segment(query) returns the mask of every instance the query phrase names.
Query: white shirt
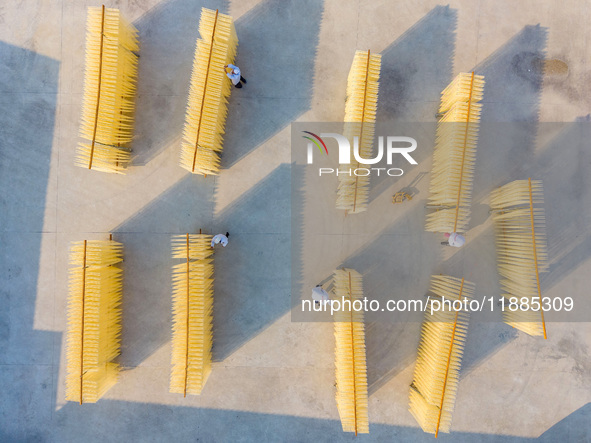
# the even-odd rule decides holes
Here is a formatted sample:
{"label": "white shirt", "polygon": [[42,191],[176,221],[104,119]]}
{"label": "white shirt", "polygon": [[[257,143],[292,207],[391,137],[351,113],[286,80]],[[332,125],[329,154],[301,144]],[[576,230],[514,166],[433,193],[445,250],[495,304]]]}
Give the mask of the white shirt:
{"label": "white shirt", "polygon": [[212,238],[211,245],[212,249],[216,243],[217,244],[221,243],[224,248],[228,243],[228,238],[223,234],[217,234]]}
{"label": "white shirt", "polygon": [[226,73],[227,76],[231,79],[233,84],[235,85],[239,83],[241,77],[241,73],[240,69],[236,66],[231,64],[228,64],[228,68],[232,68],[232,71]]}
{"label": "white shirt", "polygon": [[465,242],[465,238],[461,235],[457,233],[451,233],[449,237],[448,242],[450,246],[459,247],[463,246]]}
{"label": "white shirt", "polygon": [[330,297],[328,293],[321,287],[314,287],[312,291],[312,297],[314,301],[322,302],[322,301],[326,300],[330,300]]}

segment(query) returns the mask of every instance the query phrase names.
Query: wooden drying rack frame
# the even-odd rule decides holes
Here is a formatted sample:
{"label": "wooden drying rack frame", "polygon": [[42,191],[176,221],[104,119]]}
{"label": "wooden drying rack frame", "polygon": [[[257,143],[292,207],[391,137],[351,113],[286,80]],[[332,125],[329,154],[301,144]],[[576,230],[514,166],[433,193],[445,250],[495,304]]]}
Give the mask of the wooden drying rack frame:
{"label": "wooden drying rack frame", "polygon": [[[83,392],[84,360],[83,362],[84,354],[84,337],[85,315],[85,306],[86,284],[87,255],[87,245],[88,241],[84,240],[83,252],[82,279],[82,307],[81,318],[81,340],[80,363],[80,391],[79,404],[82,405],[83,403]],[[113,237],[112,232],[109,236],[109,240],[113,242]]]}
{"label": "wooden drying rack frame", "polygon": [[471,107],[475,74],[473,70],[471,74],[470,90],[468,100],[468,108],[466,124],[464,135],[463,147],[460,174],[460,178],[456,202],[456,206],[438,205],[426,205],[426,209],[434,209],[438,210],[447,209],[455,209],[454,225],[453,232],[457,232],[457,227],[459,214],[461,195],[464,183],[463,180],[465,165],[465,159],[467,146]]}
{"label": "wooden drying rack frame", "polygon": [[[537,289],[538,296],[540,307],[541,320],[544,339],[547,339],[547,335],[543,305],[542,301],[538,259],[537,250],[537,246],[535,232],[534,210],[533,199],[532,180],[530,176],[528,179],[529,203],[530,219],[534,261]],[[491,209],[489,213],[504,213],[509,211],[512,209],[501,208],[497,209]]]}
{"label": "wooden drying rack frame", "polygon": [[[361,146],[365,119],[365,114],[367,98],[367,90],[369,75],[370,55],[370,49],[367,52],[367,58],[366,67],[364,88],[363,103],[362,111],[361,126],[359,138],[359,143]],[[357,193],[358,187],[358,180],[359,176],[357,174],[355,180],[355,185],[353,207],[353,212],[355,212],[356,208]],[[359,162],[357,164],[359,167]],[[347,215],[347,212],[344,213]],[[356,433],[357,436],[357,430]]]}
{"label": "wooden drying rack frame", "polygon": [[[92,140],[91,141],[91,149],[89,159],[88,169],[92,169],[93,159],[94,155],[99,115],[102,80],[102,74],[104,39],[105,13],[105,5],[102,5],[101,22],[100,42],[99,59],[98,86],[97,84],[97,99],[96,103],[94,124]],[[117,144],[116,148],[121,149],[120,143]],[[118,167],[119,163],[117,160],[116,164]],[[122,114],[123,110],[119,113]]]}
{"label": "wooden drying rack frame", "polygon": [[204,83],[203,92],[199,117],[199,121],[197,131],[197,135],[196,139],[192,167],[191,172],[194,173],[195,169],[196,160],[200,135],[201,125],[205,100],[205,97],[207,89],[207,84],[211,65],[211,61],[215,39],[215,35],[218,19],[219,11],[220,10],[216,9],[214,24],[212,32],[208,61],[205,79]]}

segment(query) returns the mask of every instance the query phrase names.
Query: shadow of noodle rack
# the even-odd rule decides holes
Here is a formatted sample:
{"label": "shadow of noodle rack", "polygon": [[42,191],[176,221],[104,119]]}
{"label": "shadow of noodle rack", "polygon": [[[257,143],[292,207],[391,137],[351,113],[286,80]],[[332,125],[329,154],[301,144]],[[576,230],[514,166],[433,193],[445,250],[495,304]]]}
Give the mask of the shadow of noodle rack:
{"label": "shadow of noodle rack", "polygon": [[[409,410],[424,431],[433,434],[437,437],[439,432],[450,432],[453,411],[454,407],[465,340],[468,327],[468,313],[460,310],[446,308],[437,310],[431,315],[429,306],[427,306],[421,332],[421,336],[409,399]],[[430,302],[447,300],[452,301],[470,299],[474,292],[474,285],[464,280],[448,276],[432,276],[430,285],[431,297]]]}
{"label": "shadow of noodle rack", "polygon": [[469,222],[472,186],[481,108],[478,102],[482,99],[484,86],[484,77],[473,73],[460,73],[442,92],[431,175],[430,194],[426,208],[437,210],[427,215],[425,231],[436,232],[464,232]]}
{"label": "shadow of noodle rack", "polygon": [[381,54],[372,54],[368,51],[356,51],[348,78],[347,91],[347,99],[345,109],[345,117],[344,136],[349,140],[351,149],[351,164],[339,164],[337,199],[336,205],[337,209],[343,209],[348,213],[358,213],[367,210],[369,190],[369,176],[358,176],[349,170],[359,168],[360,163],[356,161],[353,154],[354,144],[354,137],[358,137],[359,143],[359,153],[361,158],[371,158],[374,137],[381,63]]}
{"label": "shadow of noodle rack", "polygon": [[[367,372],[366,363],[365,330],[363,315],[363,311],[341,309],[334,314],[335,341],[336,345],[335,352],[336,384],[337,388],[336,399],[343,430],[344,432],[369,433]],[[333,278],[333,290],[336,300],[348,300],[353,304],[354,300],[363,300],[362,276],[353,269],[335,270]]]}
{"label": "shadow of noodle rack", "polygon": [[[543,204],[543,192],[542,181],[529,179],[513,181],[491,192],[491,210],[495,226],[497,249],[498,270],[501,277],[500,284],[505,298],[518,297],[520,307],[513,312],[506,306],[503,313],[504,321],[511,326],[530,335],[547,337],[544,316],[539,273],[547,270],[548,265]],[[522,310],[521,298],[526,298],[530,309]],[[539,301],[539,309],[534,310],[532,301]]]}
{"label": "shadow of noodle rack", "polygon": [[172,251],[173,259],[180,259],[181,262],[173,266],[173,318],[170,392],[184,394],[200,394],[211,371],[212,351],[213,297],[213,250],[210,246],[213,236],[202,234],[174,236],[172,243]]}
{"label": "shadow of noodle rack", "polygon": [[114,241],[85,241],[73,243],[70,253],[70,268],[68,308],[67,349],[66,400],[82,403],[94,403],[111,387],[116,383],[120,366],[112,361],[120,354],[121,312],[120,306],[122,294],[122,272],[118,265],[122,260],[122,244]]}
{"label": "shadow of noodle rack", "polygon": [[118,9],[89,7],[87,19],[86,51],[84,93],[80,130],[80,136],[87,140],[79,143],[75,162],[79,167],[112,173],[124,173],[130,160],[134,118],[134,102],[137,78],[138,50],[137,30],[122,17]]}
{"label": "shadow of noodle rack", "polygon": [[192,173],[205,175],[219,173],[219,154],[222,150],[224,128],[227,115],[227,98],[231,93],[232,83],[226,76],[224,65],[233,63],[236,53],[238,41],[232,17],[203,7],[199,25],[200,37],[197,41],[186,114],[185,123],[181,145],[180,166]]}

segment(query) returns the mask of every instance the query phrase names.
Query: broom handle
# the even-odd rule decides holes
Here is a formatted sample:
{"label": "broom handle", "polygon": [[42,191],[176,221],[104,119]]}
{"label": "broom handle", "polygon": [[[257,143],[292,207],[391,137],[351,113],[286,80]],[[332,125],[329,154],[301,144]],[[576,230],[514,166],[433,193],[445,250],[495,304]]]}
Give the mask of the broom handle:
{"label": "broom handle", "polygon": [[[365,112],[367,88],[369,74],[370,54],[370,50],[368,50],[367,55],[366,72],[364,90],[361,127],[360,131],[359,142],[361,145],[362,141],[363,128],[365,117]],[[358,175],[356,175],[355,182],[355,186],[353,208],[354,213],[356,209],[356,203],[358,184]],[[359,161],[358,164],[359,167]]]}
{"label": "broom handle", "polygon": [[538,295],[540,303],[540,310],[543,329],[544,339],[547,339],[546,328],[545,326],[544,313],[542,302],[540,283],[538,267],[537,252],[535,236],[533,204],[531,176],[528,180],[529,190],[530,210],[531,222],[532,236],[534,259],[536,276],[537,286]]}
{"label": "broom handle", "polygon": [[[449,371],[450,361],[454,343],[455,334],[456,330],[459,311],[456,311],[453,329],[451,338],[450,345],[447,362],[445,377],[442,391],[442,395],[441,400],[437,422],[435,436],[437,439],[439,430],[445,394]],[[458,300],[461,300],[464,283],[464,278],[462,278],[461,285],[459,293]]]}
{"label": "broom handle", "polygon": [[195,171],[195,166],[198,147],[199,140],[200,136],[201,123],[202,119],[206,93],[208,77],[209,75],[211,60],[213,49],[215,33],[217,24],[218,15],[218,11],[216,8],[216,13],[214,23],[211,40],[209,56],[204,85],[202,101],[201,106],[198,126],[197,131],[197,136],[195,144],[194,158],[193,159],[192,169],[191,173]]}
{"label": "broom handle", "polygon": [[[351,309],[350,314],[351,337],[352,353],[353,377],[354,412],[354,422],[355,434],[357,437],[357,411],[356,384],[355,361],[354,335],[353,328],[353,309]],[[352,296],[352,291],[351,274],[352,273],[348,272],[349,286],[349,294],[351,303],[353,303]]]}
{"label": "broom handle", "polygon": [[462,155],[461,168],[459,186],[457,198],[456,211],[455,216],[454,227],[453,232],[456,232],[458,220],[459,212],[459,207],[462,187],[464,167],[466,149],[471,108],[472,94],[474,78],[474,71],[472,71],[471,78],[470,91],[468,99],[468,108],[466,125],[464,139],[464,147]]}
{"label": "broom handle", "polygon": [[103,43],[104,35],[105,5],[102,6],[101,27],[100,43],[99,62],[98,82],[97,93],[97,102],[96,106],[94,127],[92,140],[91,144],[91,148],[89,164],[88,169],[91,169],[92,166],[95,142],[98,124],[99,112],[101,90],[102,74]]}
{"label": "broom handle", "polygon": [[80,366],[80,397],[79,404],[82,405],[83,401],[83,374],[84,376],[83,368],[84,346],[84,332],[85,298],[85,292],[86,270],[87,241],[88,240],[84,240],[83,261],[82,286],[82,305],[81,328],[81,349],[80,358],[81,362]]}

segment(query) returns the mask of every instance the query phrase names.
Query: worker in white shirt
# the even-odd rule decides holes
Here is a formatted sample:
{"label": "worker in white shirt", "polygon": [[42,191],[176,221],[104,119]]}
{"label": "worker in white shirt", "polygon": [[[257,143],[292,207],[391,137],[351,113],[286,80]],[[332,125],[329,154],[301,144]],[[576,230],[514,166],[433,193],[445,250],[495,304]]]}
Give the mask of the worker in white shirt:
{"label": "worker in white shirt", "polygon": [[211,243],[211,248],[213,249],[215,244],[217,244],[221,243],[221,244],[224,248],[228,243],[229,232],[226,232],[226,234],[218,234],[213,237]]}
{"label": "worker in white shirt", "polygon": [[449,240],[440,243],[443,245],[456,247],[460,247],[464,245],[465,241],[465,240],[464,236],[454,232],[455,233],[444,233],[445,237]]}
{"label": "worker in white shirt", "polygon": [[247,83],[246,79],[241,76],[241,69],[236,66],[232,64],[224,65],[224,70],[226,74],[231,80],[233,84],[236,88],[242,88],[241,82],[245,84]]}
{"label": "worker in white shirt", "polygon": [[330,296],[327,291],[324,290],[321,285],[317,285],[312,291],[312,297],[316,304],[318,305],[323,304],[325,305],[331,303]]}

